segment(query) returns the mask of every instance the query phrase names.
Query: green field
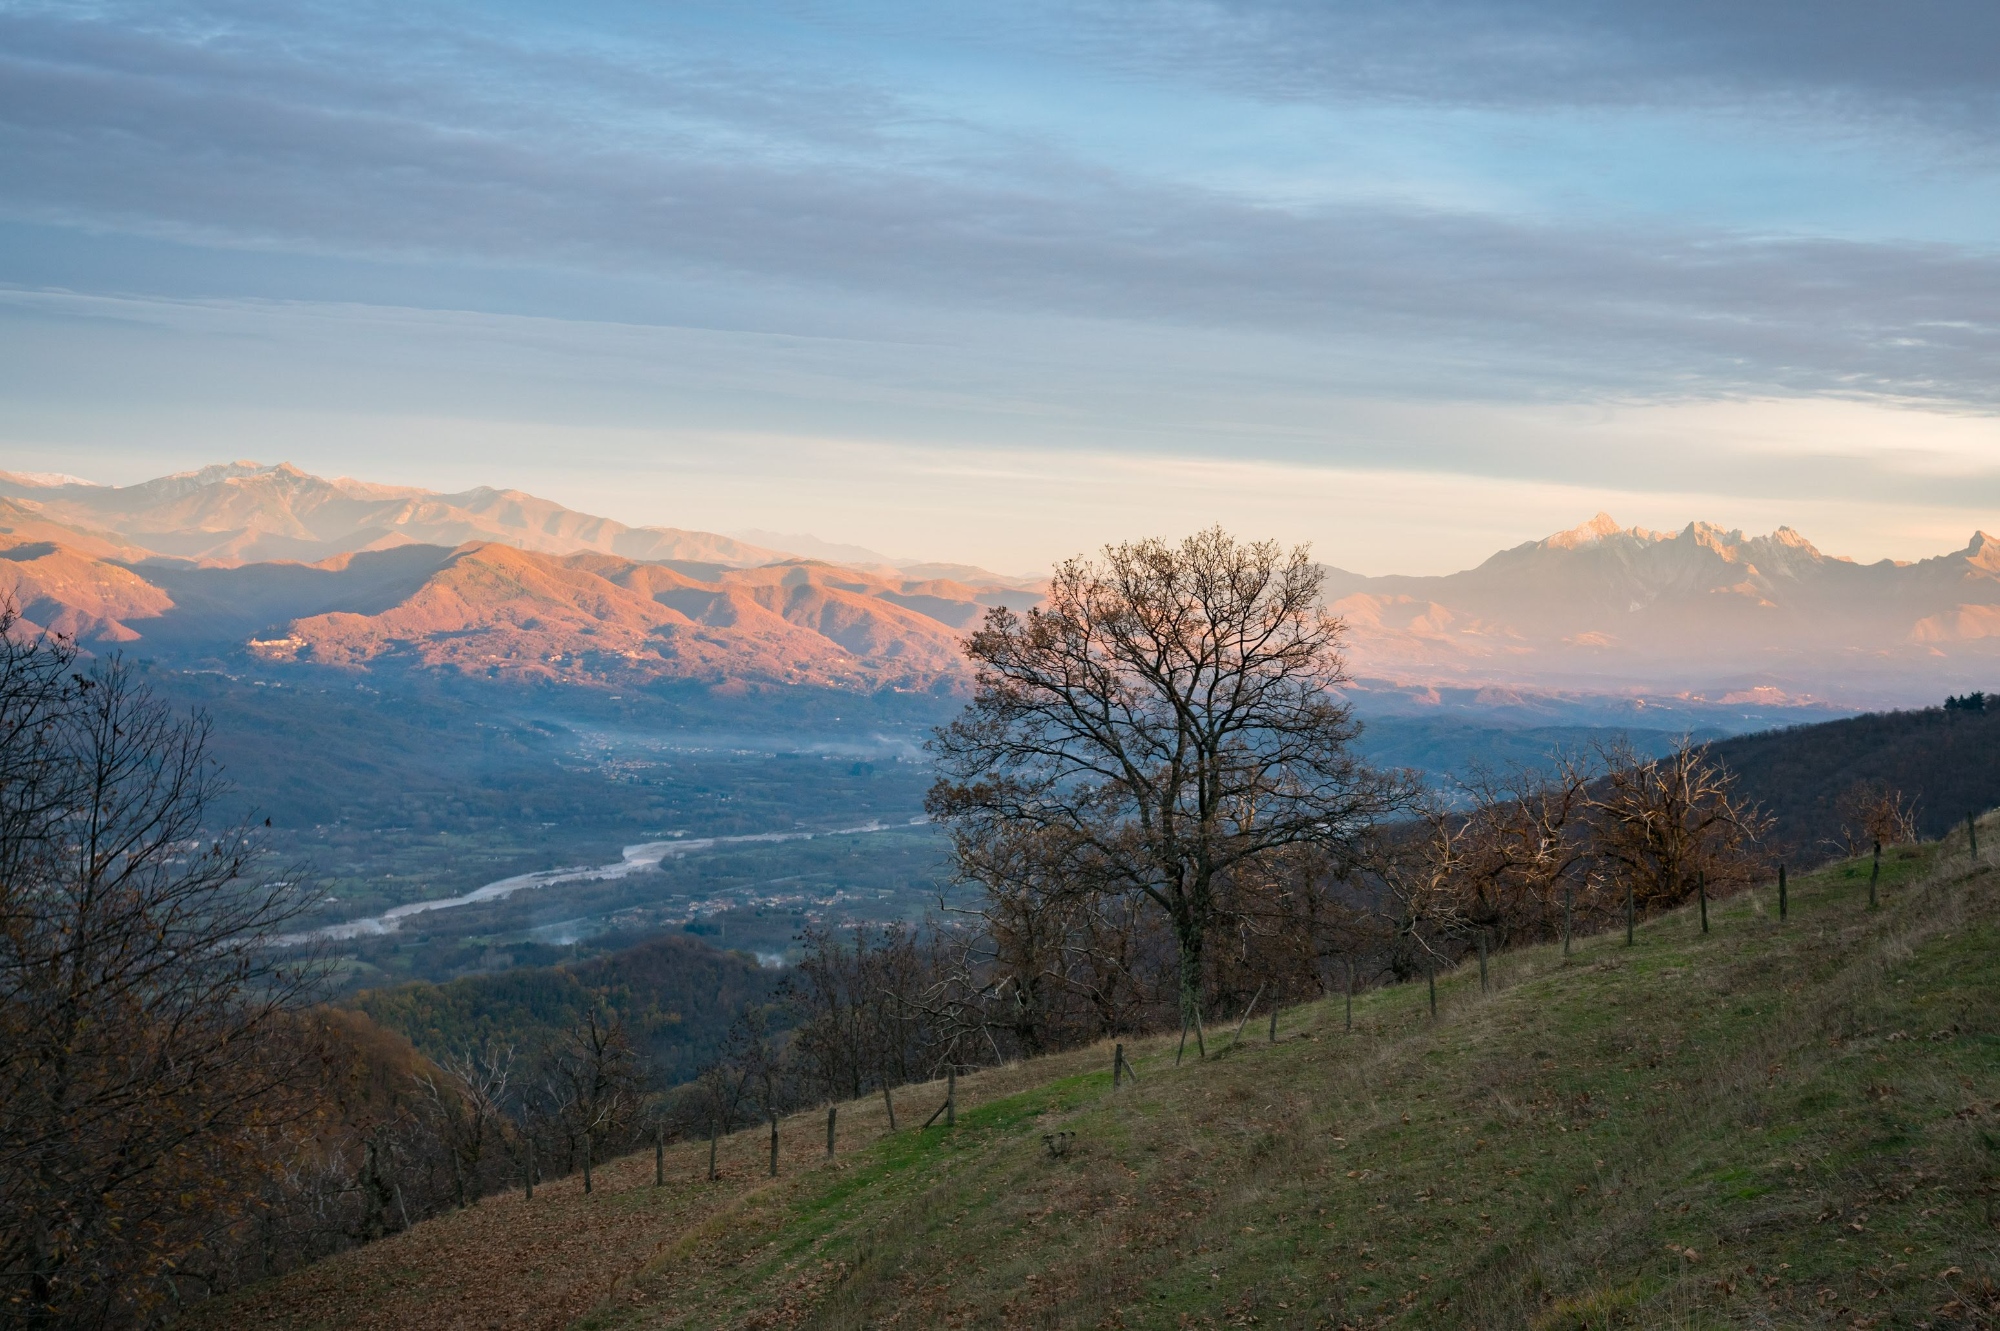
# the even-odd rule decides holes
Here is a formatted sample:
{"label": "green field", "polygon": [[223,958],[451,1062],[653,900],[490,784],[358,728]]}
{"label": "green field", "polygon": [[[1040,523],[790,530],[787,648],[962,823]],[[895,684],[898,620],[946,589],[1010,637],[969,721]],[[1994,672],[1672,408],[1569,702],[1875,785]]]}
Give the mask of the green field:
{"label": "green field", "polygon": [[[726,1140],[722,1182],[706,1183],[704,1145],[671,1148],[668,1187],[652,1188],[650,1156],[607,1167],[590,1197],[569,1180],[522,1199],[498,1198],[246,1293],[208,1316],[282,1326],[1523,1326],[1990,1326],[2000,1306],[2000,874],[1970,866],[1962,844],[1891,851],[1876,911],[1867,908],[1866,864],[1843,864],[1793,882],[1791,918],[1780,924],[1769,889],[1712,906],[1710,934],[1686,911],[1645,923],[1629,949],[1620,933],[1497,956],[1487,994],[1473,966],[1442,979],[1434,1022],[1421,984],[1363,994],[1347,1031],[1340,999],[1284,1011],[1273,1045],[1259,1013],[1232,1047],[1229,1022],[1214,1020],[1210,1060],[1174,1066],[1172,1039],[1136,1042],[1141,1082],[1113,1093],[1103,1046],[964,1078],[956,1128],[914,1129],[941,1088],[906,1088],[899,1133],[887,1133],[879,1100],[841,1107],[842,1154],[823,1161],[823,1114],[787,1121],[780,1178],[766,1178],[761,1133]],[[1062,1130],[1076,1135],[1061,1159],[1043,1141]]]}

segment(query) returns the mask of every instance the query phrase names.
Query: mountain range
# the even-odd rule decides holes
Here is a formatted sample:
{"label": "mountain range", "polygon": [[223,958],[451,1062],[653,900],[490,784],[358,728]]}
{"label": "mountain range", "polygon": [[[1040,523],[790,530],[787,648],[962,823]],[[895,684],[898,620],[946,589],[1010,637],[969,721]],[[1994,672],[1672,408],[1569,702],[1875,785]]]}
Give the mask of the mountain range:
{"label": "mountain range", "polygon": [[2000,542],[1980,531],[1959,551],[1911,563],[1884,560],[1866,564],[1824,554],[1790,527],[1757,538],[1696,521],[1676,533],[1622,527],[1603,513],[1577,528],[1497,553],[1471,570],[1434,577],[1368,577],[1329,569],[1326,594],[1349,627],[1357,668],[1398,679],[1439,683],[1500,682],[1588,691],[1642,687],[1772,702],[1816,696],[1858,703],[1933,701],[1944,688],[1984,686],[2000,666]]}
{"label": "mountain range", "polygon": [[[810,685],[848,690],[955,691],[967,682],[960,637],[990,606],[1035,604],[1038,584],[965,565],[894,563],[868,550],[790,537],[801,546],[857,556],[848,564],[694,529],[627,526],[518,491],[482,488],[451,494],[314,476],[291,466],[235,462],[123,487],[0,472],[0,586],[30,626],[177,660],[367,670],[414,668],[511,679],[623,684],[675,679],[726,689]],[[2000,543],[1977,532],[1964,549],[1913,563],[1860,563],[1823,554],[1789,527],[1759,538],[1697,522],[1673,533],[1624,528],[1603,513],[1581,527],[1499,552],[1473,569],[1447,575],[1371,577],[1327,568],[1327,597],[1347,625],[1351,669],[1367,690],[1418,707],[1465,688],[1615,694],[1656,692],[1770,706],[1819,701],[1853,706],[1932,701],[1946,689],[1984,687],[2000,664]]]}
{"label": "mountain range", "polygon": [[477,541],[497,541],[533,552],[561,555],[590,551],[641,560],[685,560],[748,568],[781,559],[783,554],[715,534],[660,527],[632,528],[517,491],[482,487],[450,494],[312,475],[288,464],[269,466],[239,460],[124,487],[99,486],[69,478],[0,473],[0,496],[26,501],[40,519],[72,527],[93,537],[216,566],[280,560],[312,562],[343,554],[421,543],[449,547]]}

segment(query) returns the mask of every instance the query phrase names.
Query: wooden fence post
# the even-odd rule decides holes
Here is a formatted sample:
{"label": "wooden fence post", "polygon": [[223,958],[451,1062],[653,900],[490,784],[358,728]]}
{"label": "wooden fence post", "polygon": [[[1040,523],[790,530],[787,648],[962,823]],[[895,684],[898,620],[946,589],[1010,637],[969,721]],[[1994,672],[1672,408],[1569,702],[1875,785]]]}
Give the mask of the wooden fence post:
{"label": "wooden fence post", "polygon": [[1247,1024],[1248,1018],[1254,1010],[1255,1005],[1260,999],[1266,985],[1261,983],[1246,1009],[1230,1041],[1230,1047],[1233,1047],[1240,1037],[1242,1031]]}
{"label": "wooden fence post", "polygon": [[1788,909],[1787,878],[1786,865],[1781,863],[1778,868],[1778,901],[1779,917],[1782,923],[1787,917]]}
{"label": "wooden fence post", "polygon": [[1269,1013],[1268,1036],[1268,1042],[1275,1044],[1279,1009],[1275,1001]]}
{"label": "wooden fence post", "polygon": [[655,1135],[655,1187],[664,1186],[664,1124],[656,1122]]}
{"label": "wooden fence post", "polygon": [[718,1178],[717,1161],[717,1146],[719,1134],[719,1121],[712,1115],[711,1120],[710,1145],[708,1168],[708,1180],[713,1181]]}
{"label": "wooden fence post", "polygon": [[1481,990],[1483,994],[1489,992],[1488,971],[1488,937],[1486,929],[1481,929],[1478,936],[1478,950]]}
{"label": "wooden fence post", "polygon": [[1870,909],[1876,908],[1878,904],[1877,886],[1880,872],[1882,847],[1880,841],[1876,840],[1873,844],[1873,857],[1869,882],[1869,897],[1868,904]]}
{"label": "wooden fence post", "polygon": [[1123,1046],[1121,1041],[1114,1046],[1113,1090],[1119,1089],[1121,1082],[1123,1059]]}
{"label": "wooden fence post", "polygon": [[1705,884],[1705,870],[1700,870],[1697,875],[1697,881],[1700,910],[1701,929],[1704,934],[1709,933],[1708,907]]}
{"label": "wooden fence post", "polygon": [[945,1126],[949,1129],[955,1126],[955,1092],[956,1074],[954,1063],[948,1070]]}
{"label": "wooden fence post", "polygon": [[593,1191],[593,1144],[590,1134],[586,1131],[584,1135],[584,1154],[583,1158],[584,1190],[587,1195]]}
{"label": "wooden fence post", "polygon": [[896,1131],[896,1124],[891,1089],[885,1078],[882,1088],[889,1129],[892,1133]]}
{"label": "wooden fence post", "polygon": [[1429,998],[1430,1017],[1435,1021],[1437,1014],[1437,1008],[1435,978],[1435,959],[1427,958],[1426,970]]}
{"label": "wooden fence post", "polygon": [[1978,857],[1978,852],[1976,834],[1976,823],[1973,813],[1968,811],[1966,819],[1970,855],[1975,861]]}
{"label": "wooden fence post", "polygon": [[826,1156],[830,1160],[835,1156],[836,1121],[837,1106],[829,1103],[827,1114],[826,1147]]}
{"label": "wooden fence post", "polygon": [[1629,948],[1635,944],[1634,936],[1636,912],[1635,889],[1633,884],[1628,878],[1626,898],[1626,916],[1627,932],[1626,944]]}
{"label": "wooden fence post", "polygon": [[778,1122],[774,1109],[766,1109],[769,1116],[770,1130],[769,1171],[771,1177],[776,1177],[778,1173],[778,1161],[779,1143]]}
{"label": "wooden fence post", "polygon": [[921,1130],[927,1130],[953,1107],[955,1084],[955,1070],[948,1068],[948,1086],[946,1099],[939,1105],[922,1125]]}

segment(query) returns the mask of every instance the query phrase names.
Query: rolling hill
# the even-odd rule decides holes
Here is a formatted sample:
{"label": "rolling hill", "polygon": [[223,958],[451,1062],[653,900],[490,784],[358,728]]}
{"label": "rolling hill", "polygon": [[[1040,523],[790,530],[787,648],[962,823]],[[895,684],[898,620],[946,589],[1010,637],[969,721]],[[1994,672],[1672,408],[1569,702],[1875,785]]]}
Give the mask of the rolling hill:
{"label": "rolling hill", "polygon": [[673,680],[719,687],[800,685],[864,691],[951,688],[966,679],[959,634],[993,603],[1032,603],[1034,593],[864,573],[809,561],[786,561],[746,570],[688,562],[647,562],[594,554],[554,556],[487,541],[452,549],[416,544],[336,556],[313,564],[278,562],[223,566],[144,562],[127,565],[41,541],[0,549],[0,591],[10,592],[30,625],[73,635],[88,648],[127,647],[150,657],[365,669],[420,668],[510,680],[626,684]]}
{"label": "rolling hill", "polygon": [[1961,825],[1969,812],[2000,806],[2000,706],[1979,713],[1935,708],[1877,713],[1726,738],[1715,743],[1715,754],[1737,773],[1743,788],[1776,817],[1776,844],[1809,854],[1831,853],[1841,838],[1840,798],[1857,783],[1878,783],[1900,793],[1914,805],[1916,826],[1923,836],[1938,837]]}
{"label": "rolling hill", "polygon": [[1794,879],[1788,919],[1777,919],[1769,885],[1712,908],[1712,933],[1686,910],[1645,923],[1629,948],[1621,932],[1499,955],[1486,993],[1474,966],[1442,979],[1434,1018],[1417,983],[1363,993],[1347,1023],[1338,997],[1282,1012],[1271,1041],[1258,1020],[1235,1043],[1218,1020],[1213,1058],[1176,1065],[1171,1037],[1131,1040],[1139,1081],[1113,1090],[1108,1046],[1094,1047],[963,1077],[955,1126],[915,1127],[944,1092],[937,1083],[899,1091],[899,1130],[889,1130],[879,1099],[839,1105],[833,1156],[819,1110],[782,1121],[777,1177],[768,1177],[765,1133],[751,1129],[722,1142],[720,1180],[707,1181],[705,1142],[671,1146],[659,1188],[649,1153],[601,1167],[593,1194],[573,1178],[474,1206],[191,1311],[190,1325],[293,1327],[1191,1327],[1991,1326],[2000,1314],[1992,1193],[2000,1118],[2000,875],[1956,842],[1897,851],[1871,911],[1860,862]]}
{"label": "rolling hill", "polygon": [[691,1080],[719,1050],[729,1025],[743,1008],[771,1003],[784,976],[743,954],[723,951],[684,935],[669,934],[569,965],[523,967],[455,979],[442,984],[418,983],[357,993],[347,1002],[383,1028],[400,1033],[435,1058],[491,1040],[521,1050],[524,1059],[551,1046],[589,1010],[615,1013],[626,1025],[656,1078],[669,1085]]}

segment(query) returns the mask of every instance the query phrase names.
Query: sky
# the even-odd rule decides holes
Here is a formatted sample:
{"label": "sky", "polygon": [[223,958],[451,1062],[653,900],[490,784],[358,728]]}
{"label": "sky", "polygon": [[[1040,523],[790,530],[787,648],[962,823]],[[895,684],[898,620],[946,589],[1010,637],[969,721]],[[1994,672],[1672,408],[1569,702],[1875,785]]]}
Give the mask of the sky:
{"label": "sky", "polygon": [[0,0],[0,467],[123,483],[237,457],[445,490],[508,484],[629,523],[794,533],[1023,572],[1108,541],[1222,524],[1366,573],[1442,573],[1606,511],[1628,525],[1795,526],[1831,554],[1915,559],[2000,525],[2000,15],[1988,0],[1611,3],[1606,0],[1225,0],[722,4],[28,3]]}

